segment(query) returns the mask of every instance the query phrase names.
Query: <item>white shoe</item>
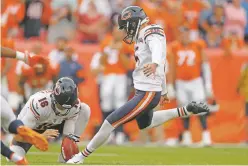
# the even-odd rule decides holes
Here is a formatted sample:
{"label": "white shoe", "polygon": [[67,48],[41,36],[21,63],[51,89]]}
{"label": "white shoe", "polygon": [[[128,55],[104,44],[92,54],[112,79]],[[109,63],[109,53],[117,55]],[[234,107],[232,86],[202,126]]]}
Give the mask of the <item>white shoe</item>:
{"label": "white shoe", "polygon": [[168,138],[165,142],[165,146],[174,147],[178,145],[178,139],[176,138]]}
{"label": "white shoe", "polygon": [[206,130],[207,131],[203,131],[202,134],[202,142],[203,146],[211,146],[212,143],[211,136],[210,132]]}
{"label": "white shoe", "polygon": [[118,132],[116,135],[115,140],[117,145],[121,145],[124,144],[125,140],[125,134],[122,132]]}
{"label": "white shoe", "polygon": [[190,131],[186,131],[183,133],[182,140],[182,145],[187,146],[193,145],[192,144],[192,137]]}
{"label": "white shoe", "polygon": [[84,160],[84,157],[80,151],[78,154],[74,155],[71,159],[66,162],[68,164],[82,164]]}

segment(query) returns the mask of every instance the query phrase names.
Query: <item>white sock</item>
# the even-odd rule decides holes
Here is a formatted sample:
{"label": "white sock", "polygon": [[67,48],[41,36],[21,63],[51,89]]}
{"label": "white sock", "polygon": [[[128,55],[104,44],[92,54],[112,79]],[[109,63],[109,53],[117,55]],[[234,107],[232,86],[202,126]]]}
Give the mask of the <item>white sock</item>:
{"label": "white sock", "polygon": [[108,139],[111,133],[115,128],[106,120],[105,120],[102,125],[100,129],[97,133],[89,143],[82,153],[84,157],[88,157],[91,153],[105,143]]}
{"label": "white sock", "polygon": [[24,158],[15,153],[12,153],[11,157],[11,161],[15,162],[19,161],[23,159]]}
{"label": "white sock", "polygon": [[186,117],[190,115],[191,115],[191,113],[187,111],[186,107],[182,107],[178,108],[175,108],[167,110],[162,110],[156,111],[153,113],[153,117],[151,125],[146,128],[146,129],[155,127],[161,125],[170,120],[178,117]]}

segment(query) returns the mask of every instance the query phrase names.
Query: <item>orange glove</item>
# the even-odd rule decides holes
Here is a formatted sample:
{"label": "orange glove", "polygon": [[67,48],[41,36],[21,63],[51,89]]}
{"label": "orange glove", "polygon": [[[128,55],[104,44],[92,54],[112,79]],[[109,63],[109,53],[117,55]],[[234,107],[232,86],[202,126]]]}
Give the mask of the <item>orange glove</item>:
{"label": "orange glove", "polygon": [[28,53],[25,53],[25,54],[27,57],[27,61],[26,62],[29,66],[33,67],[35,64],[40,63],[45,64],[49,62],[47,57],[46,57],[39,55],[32,55]]}

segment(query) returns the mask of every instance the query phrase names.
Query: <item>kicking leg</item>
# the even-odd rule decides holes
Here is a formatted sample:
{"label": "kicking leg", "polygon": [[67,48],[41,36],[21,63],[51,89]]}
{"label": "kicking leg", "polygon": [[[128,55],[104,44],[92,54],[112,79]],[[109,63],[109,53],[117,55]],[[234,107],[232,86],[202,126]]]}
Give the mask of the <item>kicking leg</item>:
{"label": "kicking leg", "polygon": [[103,123],[100,129],[87,146],[84,151],[76,155],[66,163],[76,163],[78,164],[82,162],[85,157],[87,157],[95,150],[105,143],[105,142],[109,137],[112,131],[119,126],[135,118],[140,114],[146,110],[152,110],[158,103],[160,99],[160,92],[149,92],[137,91],[137,92],[134,98],[129,101],[124,105],[109,115]]}
{"label": "kicking leg", "polygon": [[177,108],[166,110],[157,111],[153,113],[153,117],[151,123],[146,129],[155,127],[160,125],[171,119],[179,117],[186,117],[190,116],[194,114],[204,114],[208,112],[209,112],[209,110],[206,104],[202,103],[190,102],[187,106],[179,108]]}

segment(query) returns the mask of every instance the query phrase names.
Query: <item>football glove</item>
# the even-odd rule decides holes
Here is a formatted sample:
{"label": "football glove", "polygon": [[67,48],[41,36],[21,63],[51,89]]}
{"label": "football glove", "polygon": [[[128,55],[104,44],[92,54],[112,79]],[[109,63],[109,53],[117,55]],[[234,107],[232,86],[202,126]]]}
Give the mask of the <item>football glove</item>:
{"label": "football glove", "polygon": [[80,142],[80,137],[76,135],[72,134],[67,135],[65,136],[67,137],[75,142]]}

